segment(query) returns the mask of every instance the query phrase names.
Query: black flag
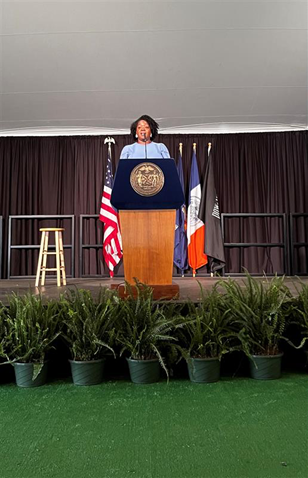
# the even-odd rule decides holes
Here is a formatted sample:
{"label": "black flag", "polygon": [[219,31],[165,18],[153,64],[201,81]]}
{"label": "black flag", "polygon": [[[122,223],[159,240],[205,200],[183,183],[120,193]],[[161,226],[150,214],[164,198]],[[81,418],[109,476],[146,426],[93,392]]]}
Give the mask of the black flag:
{"label": "black flag", "polygon": [[215,272],[221,269],[225,266],[225,258],[221,226],[221,222],[218,199],[215,186],[213,165],[212,160],[212,155],[210,150],[203,186],[200,207],[198,217],[205,223],[205,253],[208,257],[208,263],[210,267],[210,272]]}

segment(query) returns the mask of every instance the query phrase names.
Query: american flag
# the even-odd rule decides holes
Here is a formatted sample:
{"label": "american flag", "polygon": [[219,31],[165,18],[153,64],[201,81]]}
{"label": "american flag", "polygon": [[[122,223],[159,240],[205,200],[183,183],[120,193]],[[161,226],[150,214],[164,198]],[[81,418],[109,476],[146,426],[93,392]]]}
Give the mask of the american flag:
{"label": "american flag", "polygon": [[108,156],[106,173],[105,177],[104,188],[101,202],[101,206],[99,218],[104,224],[103,249],[103,255],[106,263],[109,269],[110,277],[114,277],[114,268],[120,261],[122,257],[122,242],[119,224],[119,216],[116,210],[112,206],[110,202],[111,194],[113,185],[113,181],[111,157],[111,148],[109,142],[108,147]]}

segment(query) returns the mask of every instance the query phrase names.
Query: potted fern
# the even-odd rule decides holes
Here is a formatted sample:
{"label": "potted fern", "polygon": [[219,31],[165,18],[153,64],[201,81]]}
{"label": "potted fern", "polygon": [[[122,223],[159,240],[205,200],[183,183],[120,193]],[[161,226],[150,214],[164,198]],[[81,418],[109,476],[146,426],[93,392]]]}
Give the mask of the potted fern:
{"label": "potted fern", "polygon": [[284,283],[284,277],[280,277],[276,276],[269,280],[265,277],[260,280],[253,278],[246,270],[246,280],[240,283],[230,279],[226,281],[220,280],[219,284],[226,292],[226,298],[232,319],[238,328],[238,338],[241,344],[241,348],[250,360],[250,372],[253,379],[275,379],[280,377],[281,373],[281,361],[283,354],[280,348],[280,343],[284,333],[286,325],[286,316],[284,310],[284,305],[291,295]]}
{"label": "potted fern", "polygon": [[299,345],[295,345],[293,341],[286,337],[286,341],[296,349],[302,349],[306,356],[306,365],[308,361],[308,351],[307,347],[308,335],[308,284],[301,282],[301,290],[296,287],[298,295],[292,299],[291,303],[291,307],[289,309],[289,315],[290,319],[289,324],[295,326],[297,334],[297,336],[299,332],[300,341]]}
{"label": "potted fern", "polygon": [[188,311],[183,320],[183,325],[178,329],[179,349],[182,356],[186,360],[188,369],[189,377],[192,382],[203,383],[217,382],[220,378],[220,365],[222,356],[236,349],[236,333],[234,329],[228,309],[226,308],[225,299],[218,291],[215,286],[211,291],[205,292],[200,283],[201,292],[201,301],[197,304],[190,302],[188,304]]}
{"label": "potted fern", "polygon": [[128,355],[127,360],[129,367],[130,376],[133,383],[143,384],[157,382],[160,378],[160,370],[162,367],[168,378],[168,371],[163,355],[163,351],[168,347],[172,347],[172,343],[176,340],[173,334],[175,323],[175,319],[170,312],[170,306],[165,303],[153,300],[153,289],[146,285],[136,281],[136,286],[133,288],[126,282],[126,288],[128,292],[127,298],[122,303],[119,325],[120,329],[117,337],[117,341],[120,347],[120,355],[121,357],[124,353]]}
{"label": "potted fern", "polygon": [[[2,302],[0,300],[0,358],[1,358],[5,357],[4,348],[3,350],[4,345],[5,335],[5,328],[4,326],[5,322],[5,318],[6,314],[5,313],[6,309]],[[1,361],[0,363],[1,365]]]}
{"label": "potted fern", "polygon": [[8,298],[9,303],[7,307],[2,306],[1,314],[2,318],[2,327],[4,333],[1,342],[0,354],[7,361],[3,363],[10,363],[14,366],[16,381],[17,385],[21,387],[34,387],[42,385],[46,382],[47,370],[47,363],[46,356],[49,350],[53,347],[53,343],[60,333],[58,304],[54,301],[48,301],[44,302],[41,296],[36,297],[30,293],[23,296],[19,296],[13,292]]}
{"label": "potted fern", "polygon": [[69,348],[72,357],[70,363],[74,385],[94,385],[102,382],[106,354],[111,353],[114,355],[113,345],[115,340],[115,324],[118,316],[119,304],[115,299],[115,293],[105,288],[101,288],[97,301],[94,299],[90,291],[81,289],[70,290],[60,297],[61,311],[61,315],[63,322],[63,336]]}

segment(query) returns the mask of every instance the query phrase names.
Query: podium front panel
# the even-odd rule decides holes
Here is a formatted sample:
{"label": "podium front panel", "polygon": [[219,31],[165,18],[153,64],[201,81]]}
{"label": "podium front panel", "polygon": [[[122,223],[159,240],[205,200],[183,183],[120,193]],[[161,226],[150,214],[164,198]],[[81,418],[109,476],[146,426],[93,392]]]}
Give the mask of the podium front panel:
{"label": "podium front panel", "polygon": [[172,283],[174,244],[175,218],[176,210],[147,210],[123,211],[120,211],[120,224],[122,236],[124,269],[124,276],[126,281],[132,284],[135,284],[134,277],[146,284],[168,285]]}
{"label": "podium front panel", "polygon": [[[182,188],[177,171],[175,163],[173,159],[121,159],[118,164],[111,196],[111,203],[117,210],[136,210],[173,209],[179,209],[185,202]],[[133,188],[131,184],[131,174],[135,167],[144,165],[142,164],[151,164],[159,167],[163,174],[164,178],[164,184],[162,188],[157,194],[149,196],[138,194]]]}

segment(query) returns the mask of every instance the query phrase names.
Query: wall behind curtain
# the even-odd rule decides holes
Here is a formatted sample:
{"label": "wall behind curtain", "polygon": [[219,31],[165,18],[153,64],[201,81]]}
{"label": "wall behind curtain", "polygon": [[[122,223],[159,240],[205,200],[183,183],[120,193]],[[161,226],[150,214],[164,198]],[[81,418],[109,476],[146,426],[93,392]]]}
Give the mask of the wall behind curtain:
{"label": "wall behind curtain", "polygon": [[[221,213],[308,213],[308,174],[307,131],[297,132],[207,135],[161,135],[157,140],[165,143],[176,161],[179,141],[183,143],[183,161],[186,198],[188,194],[192,144],[197,142],[197,154],[201,183],[204,176],[207,159],[207,144],[211,141],[215,172],[215,180]],[[0,213],[4,218],[3,264],[2,277],[7,277],[7,236],[9,215],[32,215],[73,214],[77,218],[75,235],[76,245],[75,261],[77,277],[79,273],[78,255],[79,223],[79,214],[98,214],[107,159],[107,147],[104,143],[105,136],[80,136],[76,137],[0,137]],[[258,219],[250,220],[226,219],[225,242],[280,242],[282,238],[282,221]],[[282,271],[282,252],[278,248],[270,249],[245,248],[242,252],[237,249],[226,249],[227,272],[241,272],[243,266],[253,273]],[[36,273],[37,251],[13,251],[10,275],[28,275]],[[18,221],[14,227],[13,244],[39,244],[38,228],[49,222]],[[83,264],[85,274],[107,274],[100,250],[85,250]],[[90,220],[85,223],[84,232],[85,242],[89,244],[102,241],[102,224],[96,220]],[[113,166],[115,171],[122,146],[131,142],[129,135],[114,135],[116,144],[113,148]],[[296,272],[308,273],[307,249],[299,248],[295,257]],[[296,241],[308,241],[308,221],[300,219],[295,223]],[[70,243],[69,221],[57,223],[65,226],[65,242]],[[123,276],[123,266],[119,265],[117,273]],[[66,260],[70,268],[70,254],[66,251]],[[199,273],[207,272],[204,267]]]}

